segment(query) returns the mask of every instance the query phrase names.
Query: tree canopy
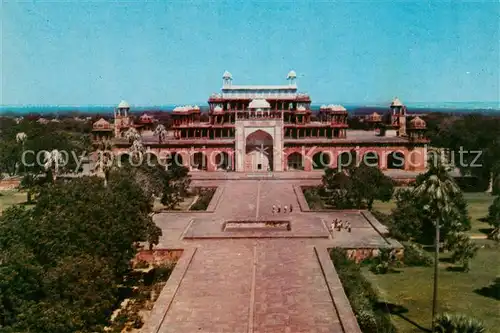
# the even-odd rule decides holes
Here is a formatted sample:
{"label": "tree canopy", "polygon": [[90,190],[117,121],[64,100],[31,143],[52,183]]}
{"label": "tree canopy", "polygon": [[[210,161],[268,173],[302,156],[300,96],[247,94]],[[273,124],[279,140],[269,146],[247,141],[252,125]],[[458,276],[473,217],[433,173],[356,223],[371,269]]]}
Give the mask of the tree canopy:
{"label": "tree canopy", "polygon": [[493,228],[489,236],[492,239],[496,240],[500,240],[500,195],[495,198],[493,202],[489,208],[488,217],[488,221]]}
{"label": "tree canopy", "polygon": [[493,189],[496,194],[500,191],[500,117],[496,117],[473,114],[462,117],[447,116],[433,117],[433,121],[428,122],[429,128],[428,134],[431,140],[433,146],[444,148],[451,152],[455,165],[460,168],[464,175],[471,175],[476,177],[485,191],[489,183],[494,182],[495,187]]}
{"label": "tree canopy", "polygon": [[[446,240],[454,233],[458,232],[462,232],[470,229],[471,223],[468,213],[467,204],[462,192],[454,182],[453,178],[449,174],[445,166],[440,163],[435,164],[431,163],[430,169],[425,173],[418,176],[415,183],[415,189],[406,188],[398,190],[395,195],[397,207],[392,212],[390,227],[391,232],[394,237],[403,240],[414,240],[420,243],[431,244],[434,239],[435,224],[438,219],[440,220],[440,227],[441,237]],[[449,184],[455,189],[442,194],[438,186],[433,186],[437,182]],[[445,196],[446,198],[438,201],[437,196]],[[444,207],[438,202],[446,202],[446,207]]]}
{"label": "tree canopy", "polygon": [[373,204],[374,200],[389,201],[392,197],[394,190],[394,184],[391,178],[383,174],[379,168],[367,166],[363,164],[357,167],[351,167],[341,170],[334,168],[330,168],[326,169],[322,180],[324,192],[327,196],[330,205],[339,209],[366,208],[371,209]]}
{"label": "tree canopy", "polygon": [[98,177],[84,177],[50,184],[42,188],[35,206],[31,209],[21,206],[15,206],[5,210],[0,218],[0,330],[7,332],[98,332],[102,331],[117,300],[117,287],[136,252],[138,242],[147,241],[157,245],[161,231],[152,221],[152,197],[121,169],[112,173],[107,188]]}

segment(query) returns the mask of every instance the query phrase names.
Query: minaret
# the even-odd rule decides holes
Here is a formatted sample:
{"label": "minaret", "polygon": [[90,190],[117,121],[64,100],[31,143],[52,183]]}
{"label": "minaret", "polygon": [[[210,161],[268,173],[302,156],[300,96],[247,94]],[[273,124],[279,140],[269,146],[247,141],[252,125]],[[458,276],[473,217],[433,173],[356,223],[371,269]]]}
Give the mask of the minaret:
{"label": "minaret", "polygon": [[293,70],[292,70],[288,73],[287,78],[288,82],[289,80],[289,85],[291,86],[295,85],[295,80],[297,76],[295,71]]}
{"label": "minaret", "polygon": [[120,137],[121,129],[124,127],[128,127],[130,124],[130,118],[129,116],[130,106],[126,101],[122,100],[119,104],[115,110],[114,114],[115,118],[114,122],[115,136],[116,137]]}
{"label": "minaret", "polygon": [[231,87],[232,79],[232,74],[230,72],[226,71],[225,71],[223,75],[223,88],[226,88]]}
{"label": "minaret", "polygon": [[390,107],[392,123],[394,124],[395,123],[399,125],[398,134],[398,136],[405,136],[406,134],[406,108],[403,104],[399,99],[398,97],[395,97],[392,102]]}

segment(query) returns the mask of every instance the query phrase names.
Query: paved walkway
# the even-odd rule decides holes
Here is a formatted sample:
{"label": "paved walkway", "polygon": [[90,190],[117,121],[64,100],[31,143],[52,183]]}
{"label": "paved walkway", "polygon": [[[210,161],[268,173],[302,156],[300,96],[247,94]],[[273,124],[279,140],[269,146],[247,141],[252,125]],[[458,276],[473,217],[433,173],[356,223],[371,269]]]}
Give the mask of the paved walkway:
{"label": "paved walkway", "polygon": [[[207,172],[194,171],[190,172],[192,179],[199,180],[230,180],[253,179],[262,179],[277,180],[281,179],[292,180],[302,180],[306,179],[315,180],[320,180],[324,174],[324,170],[302,171],[299,170],[295,171],[271,172],[227,172],[223,171]],[[383,170],[384,174],[385,174],[396,179],[413,179],[421,173],[421,171],[413,171],[405,170],[392,169],[388,170]]]}
{"label": "paved walkway", "polygon": [[[327,248],[335,246],[388,246],[387,241],[365,216],[356,211],[328,212],[301,212],[294,188],[301,182],[281,180],[224,180],[203,183],[198,180],[196,185],[218,185],[219,196],[214,196],[214,212],[169,212],[156,215],[154,220],[163,230],[159,248],[183,248],[185,252],[155,305],[150,321],[144,326],[143,333],[192,333],[196,332],[253,333],[315,333],[338,332],[358,333],[359,329],[327,253]],[[263,233],[248,231],[224,231],[224,222],[235,221],[288,221],[292,227],[290,231],[268,231]],[[328,230],[326,222],[338,217],[350,220],[353,226],[352,234],[345,232],[335,235]],[[272,205],[294,205],[293,213],[272,214]]]}

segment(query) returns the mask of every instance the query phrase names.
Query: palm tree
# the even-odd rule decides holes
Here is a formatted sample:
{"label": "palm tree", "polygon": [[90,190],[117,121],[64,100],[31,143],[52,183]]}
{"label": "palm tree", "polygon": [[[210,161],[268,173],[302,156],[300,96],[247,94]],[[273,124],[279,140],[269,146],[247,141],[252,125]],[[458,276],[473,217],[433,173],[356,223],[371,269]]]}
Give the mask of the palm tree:
{"label": "palm tree", "polygon": [[26,141],[27,137],[26,133],[22,132],[20,132],[16,134],[16,141],[19,143],[25,144],[23,143]]}
{"label": "palm tree", "polygon": [[56,149],[55,149],[50,152],[46,151],[44,157],[44,168],[46,171],[50,171],[50,172],[52,176],[52,181],[55,183],[57,176],[59,172],[60,165],[65,162],[64,161],[62,154]]}
{"label": "palm tree", "polygon": [[[16,142],[21,143],[22,147],[22,154],[24,154],[24,146],[27,139],[27,137],[26,133],[22,132],[20,132],[16,134]],[[18,166],[19,168],[19,165]]]}
{"label": "palm tree", "polygon": [[164,125],[163,124],[159,124],[155,129],[154,134],[156,136],[158,136],[159,142],[161,144],[164,137],[166,136],[167,132],[167,131]]}
{"label": "palm tree", "polygon": [[133,127],[130,127],[125,133],[125,138],[131,143],[136,140],[139,140],[141,137],[137,130]]}
{"label": "palm tree", "polygon": [[114,159],[111,151],[112,147],[112,144],[110,140],[105,140],[100,143],[100,149],[96,150],[96,155],[97,159],[94,167],[94,171],[99,173],[103,176],[104,180],[104,187],[107,187],[109,175],[114,165]]}
{"label": "palm tree", "polygon": [[458,314],[452,314],[444,313],[437,318],[435,328],[434,326],[434,331],[441,333],[468,332],[466,333],[482,333],[486,332],[486,328],[485,328],[483,323],[473,318]]}
{"label": "palm tree", "polygon": [[134,140],[130,148],[131,155],[132,159],[139,159],[144,151],[144,147],[141,141],[137,139],[135,140]]}
{"label": "palm tree", "polygon": [[496,194],[500,194],[500,193],[496,193],[496,191],[500,191],[500,162],[498,162],[492,166],[490,173],[489,185],[488,186],[487,192],[495,195]]}
{"label": "palm tree", "polygon": [[488,219],[489,223],[493,228],[493,229],[489,235],[489,238],[498,241],[500,241],[500,196],[497,196],[489,208],[489,212]]}
{"label": "palm tree", "polygon": [[414,189],[414,193],[419,196],[424,196],[428,198],[429,205],[426,208],[429,212],[436,215],[435,228],[435,249],[434,272],[433,300],[432,309],[432,327],[435,331],[435,325],[438,291],[438,269],[439,257],[440,235],[440,226],[445,220],[452,209],[452,197],[461,191],[449,173],[450,169],[444,165],[441,159],[439,158],[440,154],[437,154],[435,159],[430,161],[430,168],[424,175],[422,183]]}

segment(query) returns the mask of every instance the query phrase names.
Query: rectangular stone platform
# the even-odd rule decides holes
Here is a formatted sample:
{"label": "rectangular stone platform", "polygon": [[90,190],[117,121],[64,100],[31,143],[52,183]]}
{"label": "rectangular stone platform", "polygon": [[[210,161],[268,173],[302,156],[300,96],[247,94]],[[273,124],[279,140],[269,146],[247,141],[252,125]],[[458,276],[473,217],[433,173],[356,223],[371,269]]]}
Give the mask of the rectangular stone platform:
{"label": "rectangular stone platform", "polygon": [[289,221],[256,221],[228,221],[224,223],[223,231],[227,231],[231,232],[236,231],[260,231],[264,232],[287,231],[291,231],[291,225]]}
{"label": "rectangular stone platform", "polygon": [[[283,225],[279,227],[273,226],[266,226],[267,219],[259,220],[238,219],[227,221],[223,219],[194,218],[183,234],[182,239],[186,240],[203,239],[232,238],[319,238],[328,239],[330,235],[321,219],[313,217],[306,217],[297,215],[290,219],[290,221],[280,221]],[[227,228],[228,221],[231,227]],[[240,224],[238,228],[237,224]]]}

